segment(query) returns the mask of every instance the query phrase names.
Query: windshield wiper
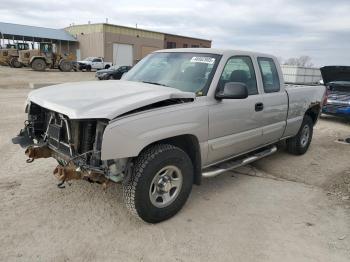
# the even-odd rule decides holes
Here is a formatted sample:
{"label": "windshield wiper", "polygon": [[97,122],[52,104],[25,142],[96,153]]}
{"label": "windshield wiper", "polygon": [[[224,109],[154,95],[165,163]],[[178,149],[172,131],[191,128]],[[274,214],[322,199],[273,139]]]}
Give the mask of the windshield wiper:
{"label": "windshield wiper", "polygon": [[147,81],[142,81],[140,82],[151,84],[157,85],[161,86],[170,87],[168,86],[167,85],[155,82]]}

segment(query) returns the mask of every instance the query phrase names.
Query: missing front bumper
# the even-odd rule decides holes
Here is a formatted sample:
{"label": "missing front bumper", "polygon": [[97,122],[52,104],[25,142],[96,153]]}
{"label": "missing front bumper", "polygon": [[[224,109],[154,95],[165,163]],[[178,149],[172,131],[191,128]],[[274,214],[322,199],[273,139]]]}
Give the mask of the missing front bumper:
{"label": "missing front bumper", "polygon": [[20,132],[16,137],[12,138],[12,143],[14,144],[18,144],[23,148],[27,148],[32,145],[34,145],[34,142],[32,138],[30,138],[27,128],[23,129]]}

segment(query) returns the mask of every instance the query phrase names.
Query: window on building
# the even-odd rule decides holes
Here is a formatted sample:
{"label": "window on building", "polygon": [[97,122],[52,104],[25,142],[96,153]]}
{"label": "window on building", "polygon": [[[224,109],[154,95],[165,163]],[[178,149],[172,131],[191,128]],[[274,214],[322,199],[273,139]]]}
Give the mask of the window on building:
{"label": "window on building", "polygon": [[199,45],[191,45],[192,48],[199,48]]}
{"label": "window on building", "polygon": [[176,47],[176,42],[167,42],[167,49],[177,48]]}
{"label": "window on building", "polygon": [[188,44],[183,44],[183,48],[188,48]]}
{"label": "window on building", "polygon": [[261,57],[258,60],[263,82],[263,85],[265,93],[279,92],[280,91],[280,87],[279,74],[278,74],[276,66],[274,62],[271,58],[267,58]]}

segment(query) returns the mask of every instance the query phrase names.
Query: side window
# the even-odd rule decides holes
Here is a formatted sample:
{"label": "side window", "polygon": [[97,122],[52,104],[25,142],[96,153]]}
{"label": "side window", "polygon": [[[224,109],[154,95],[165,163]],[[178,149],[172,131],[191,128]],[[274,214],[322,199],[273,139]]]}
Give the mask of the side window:
{"label": "side window", "polygon": [[96,58],[95,60],[94,58],[92,62],[102,62],[102,59]]}
{"label": "side window", "polygon": [[253,64],[251,58],[247,56],[236,56],[230,58],[227,62],[220,78],[219,83],[219,89],[222,90],[225,84],[229,82],[239,82],[243,83],[247,85],[249,95],[253,95],[258,94],[256,78]]}
{"label": "side window", "polygon": [[258,57],[258,62],[262,77],[263,85],[265,93],[279,92],[280,90],[280,86],[279,75],[275,64],[273,60],[274,59],[260,57],[259,59]]}

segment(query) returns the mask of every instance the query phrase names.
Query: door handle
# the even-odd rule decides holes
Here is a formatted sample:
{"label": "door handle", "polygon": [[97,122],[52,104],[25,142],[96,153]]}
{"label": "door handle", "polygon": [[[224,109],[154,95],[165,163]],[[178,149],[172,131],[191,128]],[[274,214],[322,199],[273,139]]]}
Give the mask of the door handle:
{"label": "door handle", "polygon": [[264,107],[263,103],[259,102],[260,103],[256,103],[255,106],[255,111],[258,111],[256,112],[261,111],[265,108]]}

